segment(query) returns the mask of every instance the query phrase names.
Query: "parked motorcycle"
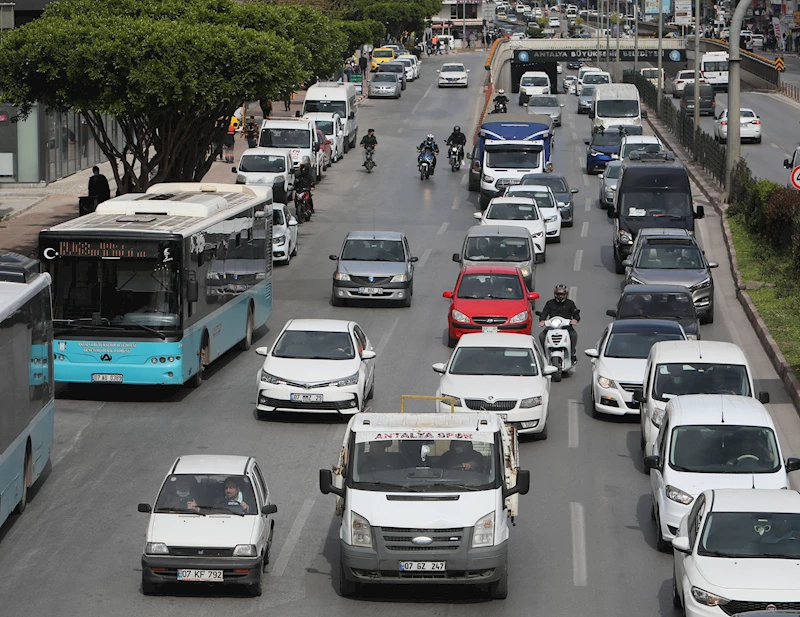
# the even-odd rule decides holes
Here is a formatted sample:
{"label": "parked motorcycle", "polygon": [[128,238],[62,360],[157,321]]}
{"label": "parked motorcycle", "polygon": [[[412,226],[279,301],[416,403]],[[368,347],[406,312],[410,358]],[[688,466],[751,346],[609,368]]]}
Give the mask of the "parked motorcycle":
{"label": "parked motorcycle", "polygon": [[418,159],[418,166],[421,182],[429,178],[431,174],[431,170],[433,166],[434,154],[428,149],[420,152]]}
{"label": "parked motorcycle", "polygon": [[[553,381],[560,382],[563,375],[568,373],[574,367],[571,354],[571,339],[569,330],[567,329],[570,325],[570,320],[562,317],[553,317],[545,321],[546,332],[544,349],[548,364],[556,367],[557,372],[552,375]],[[535,314],[540,315],[538,311]]]}
{"label": "parked motorcycle", "polygon": [[365,149],[366,157],[364,165],[368,173],[372,173],[371,172],[375,165],[374,158],[373,160],[374,154],[374,147],[368,147]]}
{"label": "parked motorcycle", "polygon": [[454,172],[459,170],[464,156],[463,147],[459,145],[450,145],[448,152],[448,156],[452,171]]}
{"label": "parked motorcycle", "polygon": [[314,189],[299,189],[295,191],[295,205],[296,217],[299,224],[311,220],[312,213],[310,207],[310,203],[311,191]]}

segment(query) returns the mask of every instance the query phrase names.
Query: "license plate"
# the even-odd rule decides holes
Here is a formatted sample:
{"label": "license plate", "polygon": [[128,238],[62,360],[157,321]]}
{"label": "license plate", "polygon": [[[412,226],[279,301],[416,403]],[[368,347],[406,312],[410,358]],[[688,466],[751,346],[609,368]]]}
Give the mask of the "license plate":
{"label": "license plate", "polygon": [[177,572],[177,580],[180,581],[216,582],[223,582],[223,570],[205,570],[183,569],[179,569]]}
{"label": "license plate", "polygon": [[119,374],[92,374],[92,382],[111,383],[123,383],[123,375]]}
{"label": "license plate", "polygon": [[499,327],[495,326],[483,326],[482,328],[482,332],[485,333],[497,333]]}
{"label": "license plate", "polygon": [[310,394],[300,393],[294,394],[294,393],[290,395],[290,400],[295,401],[308,403],[323,402],[323,394]]}
{"label": "license plate", "polygon": [[364,287],[359,288],[359,293],[363,294],[372,295],[376,295],[381,294],[384,292],[383,288]]}
{"label": "license plate", "polygon": [[421,572],[434,571],[445,571],[446,567],[446,562],[399,562],[399,571]]}

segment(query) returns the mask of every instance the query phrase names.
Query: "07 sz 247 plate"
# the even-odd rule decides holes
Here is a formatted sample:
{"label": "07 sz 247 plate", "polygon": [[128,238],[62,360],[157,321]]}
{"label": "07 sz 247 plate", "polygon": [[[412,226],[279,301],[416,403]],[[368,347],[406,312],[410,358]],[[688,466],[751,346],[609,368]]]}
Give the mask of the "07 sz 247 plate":
{"label": "07 sz 247 plate", "polygon": [[399,562],[399,571],[417,572],[438,571],[446,571],[446,562]]}

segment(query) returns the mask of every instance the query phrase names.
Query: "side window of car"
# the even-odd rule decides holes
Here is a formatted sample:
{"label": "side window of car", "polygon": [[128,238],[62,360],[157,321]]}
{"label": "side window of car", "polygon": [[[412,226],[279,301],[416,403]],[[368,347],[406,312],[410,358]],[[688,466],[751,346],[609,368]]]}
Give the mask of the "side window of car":
{"label": "side window of car", "polygon": [[705,497],[700,495],[693,506],[687,521],[687,529],[690,546],[693,547],[699,530],[705,508]]}
{"label": "side window of car", "polygon": [[610,329],[610,326],[606,328],[601,336],[600,340],[598,342],[598,352],[603,349],[605,348],[605,346]]}
{"label": "side window of car", "polygon": [[403,244],[405,249],[406,259],[407,259],[411,257],[411,253],[407,238],[403,237]]}
{"label": "side window of car", "polygon": [[665,412],[663,419],[661,428],[657,440],[658,454],[661,459],[662,465],[666,465],[666,454],[667,450],[666,446],[668,441],[669,431],[670,429],[668,416]]}
{"label": "side window of car", "polygon": [[359,345],[359,353],[366,349],[367,345],[367,339],[361,328],[357,324],[354,327],[354,332]]}
{"label": "side window of car", "polygon": [[260,477],[260,471],[258,474],[256,471],[258,466],[254,465],[252,471],[251,478],[251,482],[254,487],[257,497],[261,505],[266,504],[266,493],[263,482],[263,478]]}
{"label": "side window of car", "polygon": [[539,364],[540,372],[547,364],[544,355],[538,343],[538,341],[534,341],[534,350],[537,362]]}

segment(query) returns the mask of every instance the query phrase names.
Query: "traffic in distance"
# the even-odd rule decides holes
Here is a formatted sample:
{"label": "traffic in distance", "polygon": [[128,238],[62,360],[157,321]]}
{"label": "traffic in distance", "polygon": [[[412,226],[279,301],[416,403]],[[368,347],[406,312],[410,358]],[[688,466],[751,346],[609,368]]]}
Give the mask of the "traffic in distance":
{"label": "traffic in distance", "polygon": [[[642,124],[647,116],[634,86],[616,83],[600,67],[561,69],[562,81],[527,73],[502,89],[471,132],[451,122],[446,137],[430,131],[370,131],[381,114],[401,123],[400,101],[361,100],[352,85],[325,81],[310,87],[298,118],[264,120],[256,145],[243,153],[229,183],[170,183],[105,201],[92,213],[40,232],[38,262],[15,254],[0,255],[0,350],[9,361],[0,392],[15,404],[2,406],[0,522],[26,509],[29,489],[48,491],[37,482],[53,452],[56,383],[74,395],[106,388],[195,387],[201,395],[231,372],[227,362],[247,367],[252,406],[223,429],[237,435],[281,429],[289,421],[308,431],[342,417],[343,423],[316,447],[334,455],[319,470],[303,468],[334,513],[328,550],[333,587],[340,596],[373,599],[401,586],[408,597],[422,597],[434,586],[455,602],[464,587],[475,587],[477,596],[500,600],[526,594],[519,552],[543,499],[535,486],[550,469],[530,464],[538,449],[567,436],[547,430],[576,404],[565,392],[585,389],[590,422],[615,433],[614,418],[635,426],[634,466],[649,474],[650,491],[645,497],[658,551],[673,554],[670,594],[676,609],[695,617],[800,609],[800,590],[793,578],[800,559],[800,498],[788,483],[800,460],[788,456],[744,348],[709,336],[718,313],[714,272],[720,264],[707,258],[698,224],[706,215],[681,161]],[[143,541],[135,586],[145,595],[197,595],[222,605],[229,594],[262,595],[291,559],[273,548],[298,540],[292,520],[306,520],[310,511],[286,509],[269,486],[284,482],[256,452],[175,446],[148,499],[138,504]],[[320,303],[287,314],[277,281],[289,279],[326,232],[321,221],[338,188],[333,165],[357,147],[360,157],[340,175],[377,193],[400,160],[417,200],[431,190],[452,214],[435,237],[457,250],[439,261],[396,216],[341,215],[361,223],[335,238]],[[424,75],[445,107],[463,96],[473,108],[481,90],[469,81],[469,59],[418,59],[396,45],[373,50],[371,81],[363,87],[370,99],[401,98]],[[443,332],[431,370],[439,385],[419,388],[431,374],[418,361],[400,399],[375,399],[387,375],[404,370],[386,361],[392,325],[407,315],[439,323]],[[615,303],[600,306],[603,297],[578,299],[574,281],[584,251],[599,250],[610,258],[602,275]],[[589,238],[586,229],[601,210],[611,236]],[[419,325],[405,330],[411,354],[424,346]],[[450,286],[435,289],[430,277],[446,268]],[[598,314],[609,317],[599,329],[583,329]],[[267,328],[271,343],[253,348]],[[579,246],[574,262],[561,248]],[[381,145],[402,146],[402,159]],[[442,304],[432,313],[432,295]]]}

